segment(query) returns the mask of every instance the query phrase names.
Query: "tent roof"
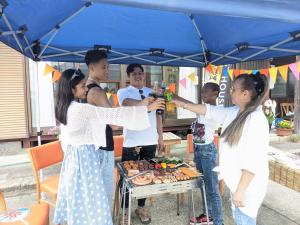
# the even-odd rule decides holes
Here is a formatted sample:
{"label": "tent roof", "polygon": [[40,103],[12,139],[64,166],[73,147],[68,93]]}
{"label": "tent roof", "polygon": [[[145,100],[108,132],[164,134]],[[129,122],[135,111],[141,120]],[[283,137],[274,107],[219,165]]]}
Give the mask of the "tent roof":
{"label": "tent roof", "polygon": [[0,40],[6,44],[35,60],[54,61],[69,61],[82,62],[86,51],[95,47],[109,49],[109,59],[111,63],[125,63],[138,62],[143,64],[189,66],[202,66],[209,61],[215,64],[223,64],[300,54],[300,5],[297,0],[212,0],[208,1],[202,0],[167,0],[163,1],[155,0],[97,0],[90,2],[79,0],[38,0],[8,1],[0,0],[0,8],[3,12],[0,21]]}

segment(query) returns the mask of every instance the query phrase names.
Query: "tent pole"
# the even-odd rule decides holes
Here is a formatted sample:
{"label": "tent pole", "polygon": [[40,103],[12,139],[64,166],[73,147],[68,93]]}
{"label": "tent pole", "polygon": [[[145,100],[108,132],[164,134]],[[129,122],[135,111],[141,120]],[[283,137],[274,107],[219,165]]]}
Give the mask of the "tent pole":
{"label": "tent pole", "polygon": [[[67,53],[78,56],[83,57],[85,57],[85,55],[79,54],[75,52],[73,52],[63,49],[55,47],[49,45],[48,48],[54,50],[61,51],[59,52]],[[84,50],[80,51],[80,52],[84,53],[88,51],[89,50]],[[43,46],[42,43],[41,46]],[[41,58],[43,58],[42,56]]]}
{"label": "tent pole", "polygon": [[[39,71],[38,62],[35,62],[36,72],[35,76],[36,82],[36,103],[35,107],[36,113],[36,126],[37,134],[38,146],[42,145],[41,144],[41,136],[42,134],[40,124],[40,104],[39,93],[40,95],[39,86]],[[39,173],[40,179],[42,182],[44,179],[44,174],[42,168]],[[45,199],[45,193],[42,192],[42,196],[41,194],[42,199]]]}
{"label": "tent pole", "polygon": [[21,44],[18,39],[18,38],[14,32],[13,31],[12,27],[5,14],[3,12],[2,17],[5,23],[9,29],[9,30],[13,32],[12,34],[16,42],[22,53],[24,52]]}
{"label": "tent pole", "polygon": [[288,42],[294,39],[292,36],[288,38],[269,47],[266,49],[264,49],[249,56],[241,60],[244,61],[245,61],[256,56],[265,52],[272,49],[273,48],[279,46]]}
{"label": "tent pole", "polygon": [[[297,78],[295,82],[294,105],[295,105],[294,110],[294,129],[296,134],[300,135],[300,78],[298,81]],[[296,62],[299,61],[300,61],[300,55],[296,56]]]}
{"label": "tent pole", "polygon": [[207,59],[205,51],[207,51],[208,50],[203,38],[202,34],[201,33],[199,28],[196,23],[193,15],[191,14],[189,17],[191,20],[197,32],[200,39],[200,42],[202,46],[203,56],[204,56],[205,64],[208,64],[208,59]]}
{"label": "tent pole", "polygon": [[300,53],[300,50],[292,49],[276,48],[272,48],[257,46],[248,46],[249,48],[256,49],[263,49],[270,50],[279,51],[293,53]]}
{"label": "tent pole", "polygon": [[33,58],[35,58],[35,56],[33,52],[31,47],[30,46],[29,42],[25,34],[23,36],[26,43],[29,48],[30,53],[32,54]]}
{"label": "tent pole", "polygon": [[213,52],[209,52],[213,55],[221,56],[225,58],[233,59],[241,61],[243,59],[240,58],[227,55],[225,55]]}
{"label": "tent pole", "polygon": [[233,50],[229,52],[224,55],[220,56],[219,58],[215,59],[210,63],[214,64],[213,63],[218,61],[229,56],[239,50],[236,48],[234,49]]}
{"label": "tent pole", "polygon": [[54,38],[57,34],[59,30],[60,29],[56,29],[55,31],[47,42],[45,46],[43,48],[38,56],[39,59],[41,56],[53,40]]}

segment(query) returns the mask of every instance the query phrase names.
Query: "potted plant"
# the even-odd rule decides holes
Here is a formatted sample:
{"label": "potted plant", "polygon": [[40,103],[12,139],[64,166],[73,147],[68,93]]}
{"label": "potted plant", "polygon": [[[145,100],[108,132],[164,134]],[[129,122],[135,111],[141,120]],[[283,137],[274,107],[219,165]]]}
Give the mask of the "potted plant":
{"label": "potted plant", "polygon": [[275,119],[275,115],[273,109],[274,102],[270,99],[266,100],[263,106],[263,111],[267,119],[269,126],[269,130],[271,130],[272,124]]}
{"label": "potted plant", "polygon": [[276,128],[276,134],[279,136],[288,136],[292,135],[293,131],[293,125],[290,121],[286,120],[281,120],[283,121],[278,122]]}

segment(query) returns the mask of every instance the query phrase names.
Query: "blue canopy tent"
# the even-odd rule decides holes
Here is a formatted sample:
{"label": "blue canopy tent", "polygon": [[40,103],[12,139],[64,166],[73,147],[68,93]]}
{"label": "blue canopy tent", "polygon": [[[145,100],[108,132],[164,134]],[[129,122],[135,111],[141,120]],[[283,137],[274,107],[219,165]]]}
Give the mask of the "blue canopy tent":
{"label": "blue canopy tent", "polygon": [[109,53],[109,62],[114,63],[125,63],[137,62],[142,64],[188,66],[201,67],[210,62],[217,65],[222,64],[236,63],[245,61],[300,54],[300,3],[296,0],[287,0],[283,1],[271,0],[184,0],[160,0],[97,0],[93,1],[73,0],[14,0],[10,1],[0,0],[0,40],[25,55],[35,60],[52,61],[67,61],[82,62],[86,51],[93,48],[106,49]]}

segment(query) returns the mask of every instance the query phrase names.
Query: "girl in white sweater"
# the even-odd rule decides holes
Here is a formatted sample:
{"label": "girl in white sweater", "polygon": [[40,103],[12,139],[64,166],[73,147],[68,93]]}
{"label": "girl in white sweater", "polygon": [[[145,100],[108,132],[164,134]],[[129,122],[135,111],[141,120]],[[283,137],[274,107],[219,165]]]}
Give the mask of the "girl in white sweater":
{"label": "girl in white sweater", "polygon": [[[91,225],[112,225],[111,211],[107,197],[107,189],[103,180],[102,169],[103,155],[103,151],[99,150],[99,146],[106,146],[105,130],[107,124],[122,126],[126,127],[127,129],[142,130],[149,127],[148,112],[164,107],[164,101],[156,101],[147,106],[112,108],[106,108],[98,107],[87,104],[79,103],[79,99],[83,99],[86,97],[85,76],[80,70],[69,69],[63,72],[58,84],[56,103],[55,110],[57,120],[61,123],[61,140],[64,153],[64,158],[60,175],[59,187],[54,218],[54,224],[82,225],[86,224]],[[114,179],[113,174],[111,174],[111,179]]]}

